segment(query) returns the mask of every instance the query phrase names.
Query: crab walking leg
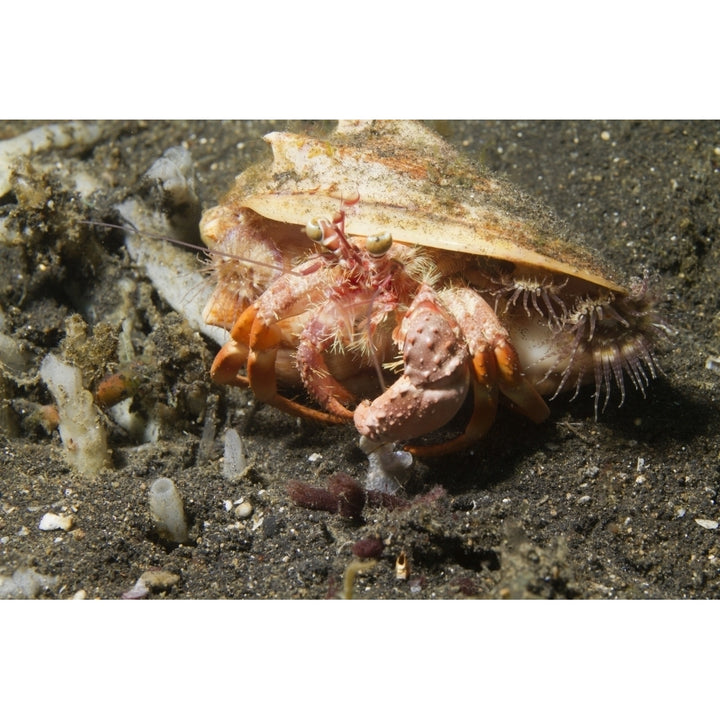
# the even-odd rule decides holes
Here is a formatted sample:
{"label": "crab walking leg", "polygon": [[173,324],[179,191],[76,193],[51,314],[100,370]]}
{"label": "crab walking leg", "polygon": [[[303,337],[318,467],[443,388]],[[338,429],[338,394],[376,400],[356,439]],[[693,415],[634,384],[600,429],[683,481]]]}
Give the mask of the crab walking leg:
{"label": "crab walking leg", "polygon": [[[333,266],[318,267],[315,259],[306,264],[313,270],[307,275],[302,275],[302,265],[294,275],[281,278],[254,303],[241,314],[231,332],[232,339],[218,353],[211,369],[212,379],[219,383],[250,387],[258,400],[272,405],[290,414],[317,421],[339,423],[347,419],[309,408],[277,393],[276,363],[279,349],[293,348],[302,326],[307,304],[318,301],[328,283],[332,281]],[[239,374],[245,365],[247,375]]]}
{"label": "crab walking leg", "polygon": [[[450,288],[440,293],[440,298],[458,323],[465,337],[473,361],[476,383],[486,395],[490,395],[496,387],[511,401],[514,409],[537,423],[544,421],[549,415],[549,409],[539,393],[523,374],[519,358],[507,332],[491,307],[483,298],[470,288]],[[473,417],[470,424],[481,421]]]}
{"label": "crab walking leg", "polygon": [[453,439],[439,444],[407,447],[416,456],[427,457],[459,451],[475,444],[489,430],[495,419],[500,391],[511,400],[512,407],[537,423],[547,418],[549,411],[546,404],[532,385],[522,374],[519,358],[509,339],[509,335],[485,300],[470,288],[450,288],[439,293],[440,298],[460,326],[472,358],[473,413],[464,432]]}
{"label": "crab walking leg", "polygon": [[[310,322],[302,332],[297,348],[296,361],[304,386],[320,405],[333,415],[348,421],[353,420],[353,413],[345,406],[355,403],[355,396],[336,379],[330,371],[325,360],[323,353],[334,344],[336,333],[341,332],[337,318],[336,303],[331,301]],[[352,336],[352,327],[346,329],[346,335]],[[352,304],[352,298],[348,297],[345,302]]]}
{"label": "crab walking leg", "polygon": [[210,374],[213,381],[219,384],[236,385],[243,387],[249,387],[248,378],[240,374],[241,369],[246,365],[249,352],[248,342],[243,342],[242,338],[249,338],[249,334],[257,312],[257,303],[246,308],[235,323],[231,333],[232,339],[225,343],[216,356],[211,367]]}
{"label": "crab walking leg", "polygon": [[429,433],[441,427],[451,420],[462,406],[470,386],[470,365],[465,343],[458,336],[457,325],[449,314],[438,305],[434,291],[423,285],[402,321],[398,343],[403,349],[404,373],[393,385],[371,403],[366,400],[357,407],[354,414],[355,425],[360,433],[374,441],[383,442],[403,441]]}
{"label": "crab walking leg", "polygon": [[[263,375],[263,371],[274,373],[278,349],[287,345],[297,321],[295,317],[287,318],[267,326],[260,322],[256,322],[258,313],[258,304],[256,303],[246,308],[236,322],[232,331],[232,338],[221,349],[216,356],[210,371],[212,379],[219,384],[225,384],[243,387],[254,387],[250,377],[251,369],[255,370],[254,375],[259,378]],[[274,383],[256,382],[258,399],[266,401],[265,395],[274,396]],[[244,375],[240,372],[247,364],[248,374]],[[257,351],[264,351],[260,358]]]}
{"label": "crab walking leg", "polygon": [[308,304],[322,300],[325,285],[331,281],[337,266],[327,264],[324,258],[314,257],[299,265],[291,274],[281,276],[252,304],[243,311],[233,325],[230,340],[219,351],[211,368],[211,376],[216,383],[247,387],[252,384],[248,377],[239,374],[243,367],[250,362],[249,357],[257,348],[253,341],[264,327],[271,328],[264,338],[264,349],[274,347],[279,348],[284,339],[286,347],[293,348],[297,333],[293,337],[293,327],[301,324],[293,320],[306,311]]}
{"label": "crab walking leg", "polygon": [[256,319],[250,335],[250,351],[247,363],[247,375],[249,384],[258,400],[268,403],[290,414],[314,421],[334,423],[341,423],[350,419],[331,413],[319,411],[285,397],[277,392],[276,369],[276,361],[279,347],[282,341],[282,330],[279,323],[272,325],[266,325]]}
{"label": "crab walking leg", "polygon": [[338,379],[337,374],[328,368],[325,352],[338,348],[351,348],[355,340],[357,352],[353,361],[358,368],[365,365],[370,369],[374,367],[370,354],[375,354],[378,371],[388,349],[375,346],[374,339],[377,328],[389,314],[393,314],[398,301],[395,289],[388,293],[379,293],[371,284],[368,288],[362,285],[333,296],[308,323],[300,336],[297,348],[296,362],[303,383],[308,392],[324,408],[334,415],[352,422],[354,413],[347,407],[357,405],[356,396]]}

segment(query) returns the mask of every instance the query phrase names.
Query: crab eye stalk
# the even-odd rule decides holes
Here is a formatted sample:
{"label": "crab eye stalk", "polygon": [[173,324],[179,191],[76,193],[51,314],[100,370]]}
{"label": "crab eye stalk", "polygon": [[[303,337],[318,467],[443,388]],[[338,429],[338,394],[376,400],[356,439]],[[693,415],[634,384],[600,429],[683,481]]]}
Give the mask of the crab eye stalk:
{"label": "crab eye stalk", "polygon": [[368,236],[366,240],[366,249],[369,254],[375,257],[380,257],[387,253],[392,244],[392,236],[390,232],[384,232],[383,234]]}
{"label": "crab eye stalk", "polygon": [[305,227],[305,232],[309,239],[315,242],[322,242],[325,234],[320,220],[315,218],[308,222]]}

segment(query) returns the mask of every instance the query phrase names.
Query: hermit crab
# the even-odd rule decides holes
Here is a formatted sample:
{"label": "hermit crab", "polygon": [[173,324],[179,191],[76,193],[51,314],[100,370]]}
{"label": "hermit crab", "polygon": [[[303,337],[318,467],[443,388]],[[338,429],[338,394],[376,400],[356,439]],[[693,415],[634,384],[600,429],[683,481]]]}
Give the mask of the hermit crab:
{"label": "hermit crab", "polygon": [[[354,422],[361,435],[376,443],[401,443],[420,456],[449,452],[474,444],[491,427],[501,401],[538,423],[550,414],[544,398],[594,382],[596,413],[616,385],[623,403],[626,377],[642,392],[658,372],[653,347],[664,327],[657,317],[644,280],[634,279],[627,284],[582,244],[568,239],[553,216],[506,182],[482,172],[429,129],[413,122],[343,122],[324,139],[278,131],[266,136],[274,158],[244,171],[221,203],[203,214],[200,233],[212,252],[217,286],[204,312],[207,323],[230,329],[231,337],[218,354],[210,371],[216,382],[250,387],[258,399],[300,417],[331,422]],[[433,442],[427,438],[443,428],[466,406],[470,420],[459,434]]]}

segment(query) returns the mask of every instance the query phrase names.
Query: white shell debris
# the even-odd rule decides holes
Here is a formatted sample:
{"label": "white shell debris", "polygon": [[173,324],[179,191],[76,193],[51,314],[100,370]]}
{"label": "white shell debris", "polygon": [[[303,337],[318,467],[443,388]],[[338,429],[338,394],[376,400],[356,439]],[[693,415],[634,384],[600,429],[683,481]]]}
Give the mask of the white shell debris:
{"label": "white shell debris", "polygon": [[31,568],[18,568],[11,577],[0,575],[0,599],[30,599],[38,597],[43,590],[50,590],[59,584],[59,577],[42,575]]}
{"label": "white shell debris", "polygon": [[106,432],[101,415],[94,403],[92,394],[83,387],[81,374],[79,369],[60,360],[50,353],[44,359],[40,367],[40,375],[52,394],[57,404],[60,422],[59,430],[68,461],[86,476],[94,475],[106,464],[108,456]]}
{"label": "white shell debris", "polygon": [[133,261],[140,265],[162,297],[172,308],[185,317],[190,326],[221,345],[227,341],[228,334],[226,330],[205,323],[201,312],[212,291],[205,277],[198,268],[197,257],[163,239],[157,239],[156,235],[168,235],[169,231],[167,227],[158,226],[158,222],[150,218],[137,200],[130,198],[117,208],[124,218],[143,234],[128,232],[125,241],[125,245]]}
{"label": "white shell debris", "polygon": [[20,158],[29,156],[45,150],[75,146],[80,149],[90,146],[98,140],[100,136],[99,126],[95,123],[81,122],[69,122],[62,124],[52,124],[39,127],[17,136],[0,142],[0,196],[5,195],[11,188],[10,177],[14,166]]}
{"label": "white shell debris", "polygon": [[134,440],[143,443],[154,443],[158,441],[160,430],[160,423],[156,417],[144,417],[139,413],[134,413],[130,411],[134,398],[130,397],[111,407],[105,410],[112,417],[113,421],[129,433]]}
{"label": "white shell debris", "polygon": [[62,515],[47,512],[41,519],[38,528],[42,531],[64,530],[65,531],[70,530],[74,524],[74,516]]}
{"label": "white shell debris", "polygon": [[132,589],[122,594],[122,599],[141,599],[145,597],[152,591],[164,591],[169,589],[179,582],[180,576],[174,573],[164,570],[150,570],[143,573]]}
{"label": "white shell debris", "polygon": [[162,157],[155,161],[145,175],[147,179],[155,181],[161,189],[166,204],[171,203],[176,212],[169,219],[173,227],[183,235],[189,235],[189,239],[197,234],[200,217],[200,202],[195,189],[194,167],[191,153],[185,147],[176,146],[170,148],[163,153]]}
{"label": "white shell debris", "polygon": [[365,485],[367,490],[373,490],[391,494],[396,494],[401,487],[400,481],[407,473],[413,462],[413,458],[410,452],[395,449],[395,443],[388,443],[378,444],[363,436],[360,440],[360,448],[368,455],[369,467]]}
{"label": "white shell debris", "polygon": [[33,355],[19,341],[12,337],[0,332],[0,367],[16,376],[20,376],[29,370],[32,365]]}
{"label": "white shell debris", "polygon": [[701,518],[695,518],[695,522],[702,527],[709,530],[713,530],[717,529],[720,525],[720,523],[717,521]]}
{"label": "white shell debris", "polygon": [[243,501],[235,507],[234,514],[239,519],[245,519],[249,517],[253,512],[253,508],[252,504],[248,501]]}
{"label": "white shell debris", "polygon": [[243,442],[241,437],[235,429],[228,429],[225,434],[224,448],[223,475],[226,479],[231,480],[237,478],[243,473],[247,466],[247,460]]}
{"label": "white shell debris", "polygon": [[150,508],[158,533],[163,539],[178,543],[182,543],[188,540],[188,529],[182,499],[173,481],[165,476],[155,480],[150,488],[149,497]]}
{"label": "white shell debris", "polygon": [[[221,345],[227,341],[228,334],[226,330],[205,323],[201,312],[213,291],[199,267],[196,257],[164,239],[181,234],[186,239],[188,230],[186,217],[174,216],[169,219],[158,211],[145,205],[139,198],[129,198],[115,208],[137,232],[130,231],[126,234],[125,245],[133,261],[142,267],[164,300],[175,310],[185,317],[190,326]],[[194,189],[193,166],[190,154],[185,148],[175,147],[166,151],[162,157],[154,163],[146,175],[149,180],[158,183],[168,198],[180,208],[190,207],[189,215],[197,209],[199,221],[199,202]],[[193,231],[198,230],[195,222]]]}

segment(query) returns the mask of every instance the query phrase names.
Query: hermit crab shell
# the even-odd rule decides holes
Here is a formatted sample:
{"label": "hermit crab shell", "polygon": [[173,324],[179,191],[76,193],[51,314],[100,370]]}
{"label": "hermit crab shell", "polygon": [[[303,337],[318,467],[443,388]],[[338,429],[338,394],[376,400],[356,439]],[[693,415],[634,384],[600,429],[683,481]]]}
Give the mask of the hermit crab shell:
{"label": "hermit crab shell", "polygon": [[[554,274],[572,277],[621,295],[626,294],[617,272],[600,263],[579,240],[569,240],[554,215],[502,180],[485,173],[422,124],[405,121],[378,121],[370,122],[342,122],[325,140],[286,132],[273,132],[264,137],[274,151],[272,161],[252,167],[236,179],[236,184],[217,209],[248,208],[263,218],[303,228],[310,218],[330,216],[339,209],[340,201],[359,197],[358,211],[348,214],[346,228],[349,235],[361,237],[388,230],[396,242],[490,258],[530,268],[535,275]],[[209,210],[200,226],[207,243],[213,248],[216,238],[223,235],[221,218]]]}

